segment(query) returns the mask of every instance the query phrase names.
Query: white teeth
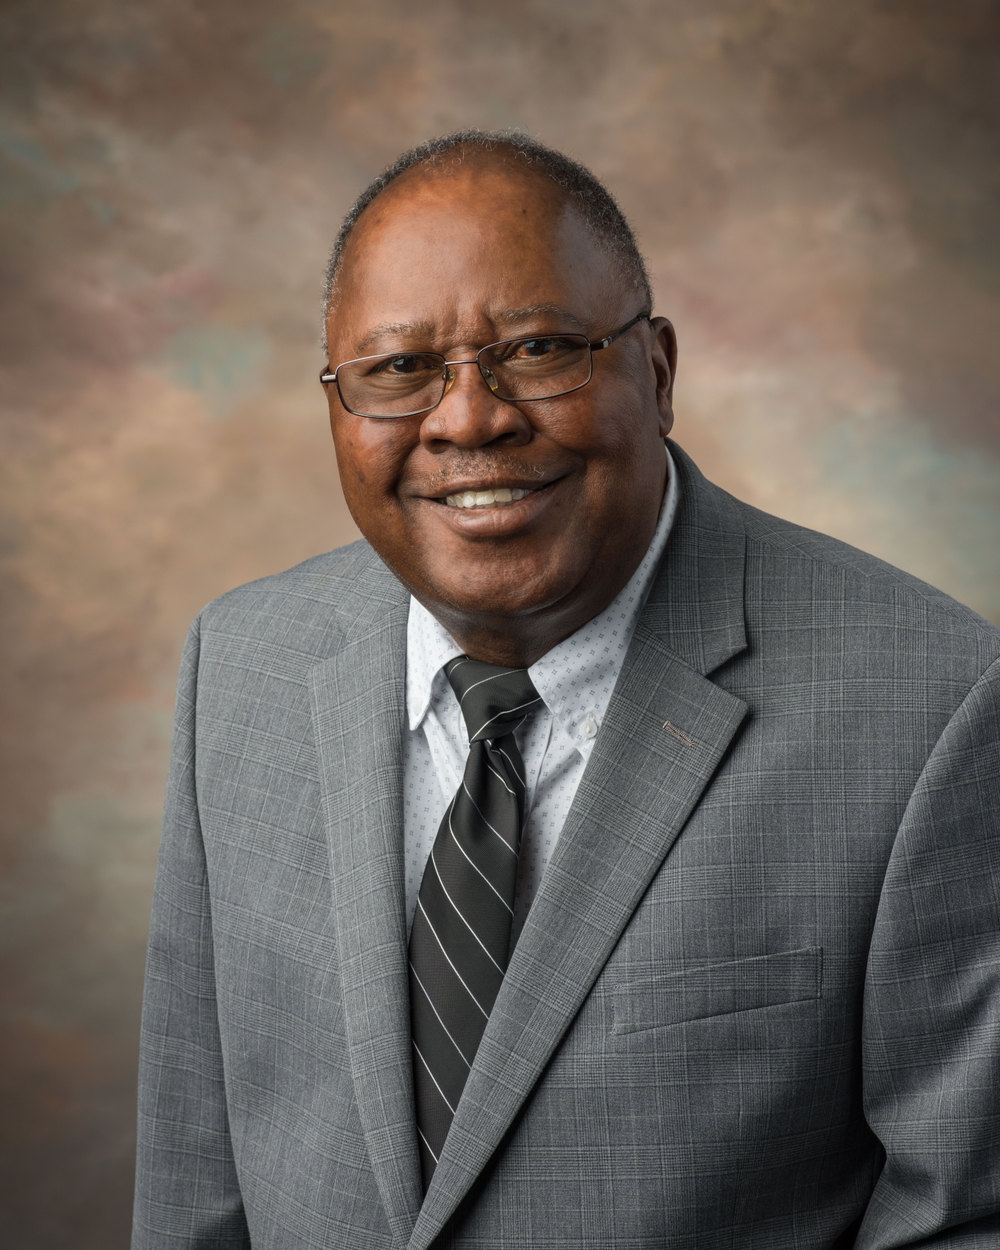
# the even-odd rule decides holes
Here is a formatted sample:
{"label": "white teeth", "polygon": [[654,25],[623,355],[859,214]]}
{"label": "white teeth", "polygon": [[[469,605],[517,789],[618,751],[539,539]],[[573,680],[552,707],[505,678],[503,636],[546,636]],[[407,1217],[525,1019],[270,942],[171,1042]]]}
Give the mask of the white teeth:
{"label": "white teeth", "polygon": [[519,488],[498,488],[493,490],[469,491],[447,496],[445,501],[448,506],[462,508],[503,507],[520,500],[532,492],[528,490]]}

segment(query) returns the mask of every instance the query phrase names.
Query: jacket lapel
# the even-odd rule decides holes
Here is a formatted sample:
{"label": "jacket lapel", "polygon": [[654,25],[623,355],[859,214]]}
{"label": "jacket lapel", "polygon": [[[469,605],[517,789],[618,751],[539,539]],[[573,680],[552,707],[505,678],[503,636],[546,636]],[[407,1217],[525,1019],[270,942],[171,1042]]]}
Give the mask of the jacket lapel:
{"label": "jacket lapel", "polygon": [[425,1250],[441,1231],[501,1141],[573,1019],[719,763],[748,710],[744,703],[715,685],[704,676],[746,647],[743,613],[744,529],[735,501],[705,482],[680,450],[672,447],[681,477],[682,502],[667,553],[623,665],[607,715],[565,825],[511,961],[408,1248]]}
{"label": "jacket lapel", "polygon": [[361,582],[368,595],[335,655],[312,672],[314,722],[322,768],[347,1037],[360,1117],[375,1178],[396,1244],[406,1246],[421,1203],[420,1170],[416,1144],[406,958],[405,894],[403,871],[402,735],[404,726],[407,593],[374,557]]}

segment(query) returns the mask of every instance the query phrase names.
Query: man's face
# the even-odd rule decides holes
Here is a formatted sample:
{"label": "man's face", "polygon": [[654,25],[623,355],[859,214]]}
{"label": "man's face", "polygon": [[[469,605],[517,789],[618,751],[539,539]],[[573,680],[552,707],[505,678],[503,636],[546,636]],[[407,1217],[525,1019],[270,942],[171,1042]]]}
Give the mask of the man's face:
{"label": "man's face", "polygon": [[[666,474],[662,439],[670,428],[673,339],[669,324],[658,318],[653,327],[642,321],[608,349],[594,354],[594,378],[580,390],[554,399],[516,404],[495,399],[474,365],[458,365],[454,384],[436,410],[415,416],[382,421],[350,414],[341,406],[335,385],[326,386],[344,496],[360,529],[390,568],[467,649],[483,631],[522,640],[504,652],[506,663],[545,651],[605,607],[637,568],[654,531]],[[366,210],[349,241],[328,329],[331,367],[362,355],[433,350],[452,360],[471,360],[482,346],[510,338],[573,332],[602,338],[643,310],[643,296],[624,281],[609,256],[550,181],[502,166],[467,161],[454,176],[406,174]],[[450,505],[447,496],[499,490],[530,491],[519,501],[469,508]]]}

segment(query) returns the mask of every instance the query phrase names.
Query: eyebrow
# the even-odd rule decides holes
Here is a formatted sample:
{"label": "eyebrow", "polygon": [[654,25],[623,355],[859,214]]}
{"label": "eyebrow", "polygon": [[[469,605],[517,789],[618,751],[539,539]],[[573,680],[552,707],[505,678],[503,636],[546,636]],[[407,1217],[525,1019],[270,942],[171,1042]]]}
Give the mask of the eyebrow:
{"label": "eyebrow", "polygon": [[546,303],[501,310],[493,316],[496,323],[517,323],[542,314],[554,315],[572,322],[583,329],[584,323],[576,315],[569,310],[558,305]]}
{"label": "eyebrow", "polygon": [[[540,315],[554,315],[566,320],[583,329],[585,325],[577,316],[567,309],[551,303],[544,303],[499,310],[491,316],[496,325],[509,325],[521,323]],[[423,335],[428,337],[434,332],[434,326],[429,322],[416,321],[412,322],[383,323],[375,327],[354,346],[359,356],[369,347],[383,337],[411,335]]]}
{"label": "eyebrow", "polygon": [[386,323],[376,326],[363,338],[356,344],[355,349],[359,354],[363,354],[364,350],[379,339],[383,337],[412,334],[421,334],[430,335],[433,331],[433,326],[428,322],[400,322],[398,323]]}

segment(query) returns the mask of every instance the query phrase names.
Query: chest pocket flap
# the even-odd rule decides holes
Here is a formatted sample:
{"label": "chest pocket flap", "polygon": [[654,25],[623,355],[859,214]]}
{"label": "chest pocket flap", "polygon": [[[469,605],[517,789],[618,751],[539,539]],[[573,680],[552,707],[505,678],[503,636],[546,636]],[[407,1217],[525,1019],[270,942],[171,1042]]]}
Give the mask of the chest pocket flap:
{"label": "chest pocket flap", "polygon": [[759,1008],[775,1006],[820,997],[822,974],[822,948],[805,948],[797,950],[701,966],[618,984],[613,988],[613,1031],[618,1035]]}

